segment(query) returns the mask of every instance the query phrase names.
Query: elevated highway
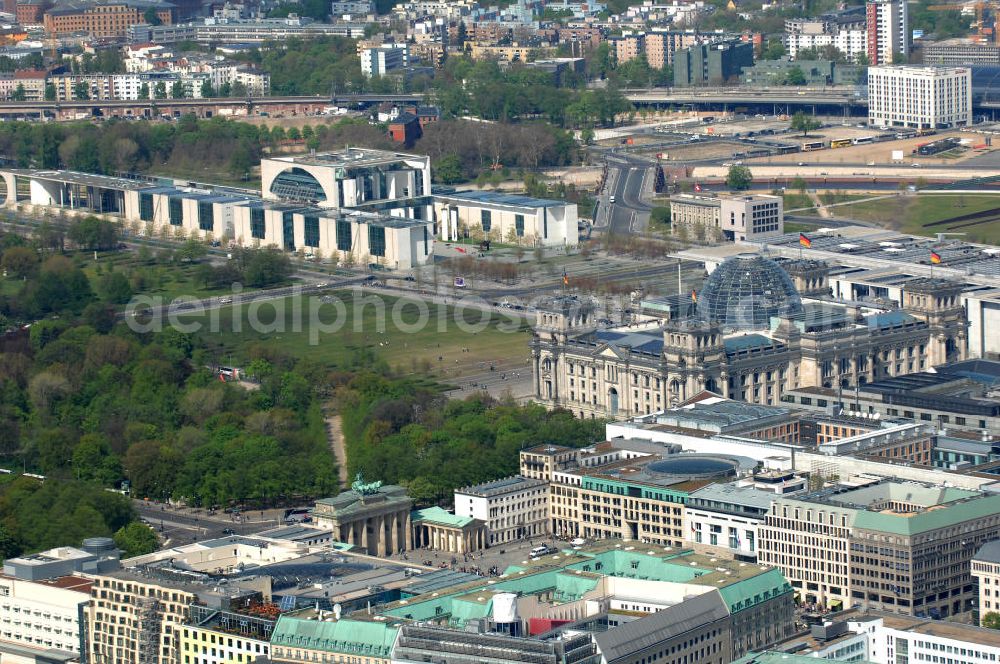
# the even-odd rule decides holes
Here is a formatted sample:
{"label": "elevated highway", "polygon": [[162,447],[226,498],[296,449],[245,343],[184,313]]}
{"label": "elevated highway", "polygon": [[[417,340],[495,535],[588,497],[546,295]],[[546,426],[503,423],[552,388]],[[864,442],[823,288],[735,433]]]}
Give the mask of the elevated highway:
{"label": "elevated highway", "polygon": [[389,95],[367,94],[342,94],[334,96],[285,96],[242,98],[115,100],[31,101],[26,102],[0,101],[0,117],[10,119],[46,119],[67,120],[91,117],[119,117],[152,118],[165,116],[174,117],[192,113],[200,117],[228,116],[291,115],[316,114],[328,106],[379,103],[383,102],[422,103],[423,95],[397,94]]}

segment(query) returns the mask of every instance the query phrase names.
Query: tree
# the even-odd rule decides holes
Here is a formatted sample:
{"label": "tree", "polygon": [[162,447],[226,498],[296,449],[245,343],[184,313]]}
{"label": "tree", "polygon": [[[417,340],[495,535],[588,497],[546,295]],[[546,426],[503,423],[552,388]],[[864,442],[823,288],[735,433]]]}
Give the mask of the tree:
{"label": "tree", "polygon": [[445,184],[453,184],[464,180],[461,162],[457,154],[451,153],[438,160],[436,166],[432,172],[438,182]]}
{"label": "tree", "polygon": [[243,98],[248,96],[248,90],[245,84],[239,81],[236,81],[231,84],[231,90],[230,95],[233,97]]}
{"label": "tree", "polygon": [[128,279],[123,273],[117,271],[106,274],[101,278],[98,289],[99,293],[104,300],[110,303],[117,304],[125,304],[132,298],[133,292]]}
{"label": "tree", "polygon": [[76,100],[90,100],[90,89],[88,83],[85,81],[78,81],[73,88],[73,95]]}
{"label": "tree", "polygon": [[777,60],[781,58],[787,53],[784,45],[780,39],[769,39],[762,53],[761,58],[763,60]]}
{"label": "tree", "polygon": [[11,95],[11,101],[26,101],[27,96],[25,88],[23,83],[19,83]]}
{"label": "tree", "polygon": [[205,256],[208,250],[204,244],[196,239],[192,238],[186,241],[177,251],[177,255],[180,260],[190,262],[196,262]]}
{"label": "tree", "polygon": [[592,145],[595,137],[595,133],[592,127],[587,127],[582,129],[580,135],[580,140],[583,145],[587,146]]}
{"label": "tree", "polygon": [[729,169],[726,181],[728,188],[734,191],[740,191],[749,189],[753,181],[753,177],[749,167],[741,165],[732,165]]}
{"label": "tree", "polygon": [[39,260],[37,254],[34,250],[27,247],[12,247],[3,252],[2,261],[2,267],[9,277],[26,279],[37,273]]}
{"label": "tree", "polygon": [[790,185],[792,189],[797,190],[801,193],[805,193],[808,187],[807,183],[801,176],[797,176],[791,181]]}
{"label": "tree", "polygon": [[148,526],[137,521],[133,521],[120,529],[114,534],[114,541],[117,547],[123,551],[123,559],[147,554],[156,551],[159,547],[159,542],[155,532]]}
{"label": "tree", "polygon": [[178,80],[173,83],[171,87],[171,97],[175,99],[182,99],[186,97],[186,92],[184,86],[182,82]]}
{"label": "tree", "polygon": [[203,81],[200,89],[200,93],[202,98],[210,98],[215,96],[215,92],[212,85],[211,81],[207,80]]}
{"label": "tree", "polygon": [[139,94],[139,99],[150,99],[150,88],[147,82],[143,82],[140,87]]}
{"label": "tree", "polygon": [[154,90],[154,95],[156,99],[167,99],[167,94],[166,85],[164,81],[160,81],[156,83]]}
{"label": "tree", "polygon": [[143,15],[143,19],[148,25],[155,26],[161,25],[162,21],[158,15],[155,7],[150,7],[145,10]]}
{"label": "tree", "polygon": [[90,250],[104,250],[117,248],[119,240],[119,230],[117,224],[92,216],[88,216],[70,226],[66,236],[83,249]]}
{"label": "tree", "polygon": [[45,101],[55,101],[57,96],[57,91],[55,86],[51,83],[46,83],[44,90],[44,97]]}
{"label": "tree", "polygon": [[987,612],[982,618],[981,626],[992,629],[1000,629],[1000,613],[994,612]]}
{"label": "tree", "polygon": [[786,74],[784,85],[793,85],[797,86],[806,85],[807,81],[806,77],[800,66],[795,66],[790,68]]}
{"label": "tree", "polygon": [[819,121],[812,117],[801,111],[797,111],[793,116],[791,122],[791,128],[796,131],[802,131],[803,136],[807,136],[809,131],[815,130],[821,127],[822,125]]}

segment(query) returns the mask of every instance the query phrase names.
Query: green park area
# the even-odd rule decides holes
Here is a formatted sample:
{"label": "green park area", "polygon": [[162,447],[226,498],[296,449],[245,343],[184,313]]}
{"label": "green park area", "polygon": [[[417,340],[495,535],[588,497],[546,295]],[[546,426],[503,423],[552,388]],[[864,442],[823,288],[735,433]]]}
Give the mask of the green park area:
{"label": "green park area", "polygon": [[931,236],[941,233],[964,233],[964,239],[973,242],[1000,244],[1000,196],[992,195],[939,194],[901,195],[901,196],[840,206],[836,208],[836,216],[846,218],[872,222],[900,232]]}
{"label": "green park area", "polygon": [[196,333],[200,342],[217,357],[240,361],[252,355],[252,349],[261,345],[320,366],[347,368],[362,358],[377,360],[401,374],[429,374],[444,382],[487,371],[492,364],[497,370],[528,370],[528,326],[515,316],[446,305],[426,303],[385,295],[370,288],[356,291],[332,291],[324,294],[285,298],[249,305],[243,303],[236,312],[233,306],[184,318],[188,322],[199,322],[203,328]]}

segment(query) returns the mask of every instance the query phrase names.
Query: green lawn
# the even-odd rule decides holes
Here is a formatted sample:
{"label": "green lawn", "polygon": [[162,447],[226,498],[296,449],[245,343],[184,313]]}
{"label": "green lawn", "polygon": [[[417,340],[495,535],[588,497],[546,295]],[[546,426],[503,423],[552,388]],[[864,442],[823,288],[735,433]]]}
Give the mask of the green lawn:
{"label": "green lawn", "polygon": [[[340,300],[344,306],[339,309],[318,299],[302,298],[301,313],[296,314],[294,297],[263,304],[253,312],[256,320],[266,327],[250,325],[250,308],[244,305],[239,316],[241,331],[234,331],[234,307],[219,310],[217,332],[207,328],[211,322],[211,314],[185,317],[185,322],[199,322],[205,328],[195,333],[221,357],[234,355],[234,362],[242,361],[249,346],[263,344],[308,361],[330,367],[346,367],[364,351],[370,352],[398,371],[426,373],[445,381],[489,370],[490,363],[505,369],[527,368],[529,331],[526,325],[510,317],[467,309],[456,321],[455,307],[426,304],[426,324],[419,326],[422,316],[413,302],[397,305],[398,298],[366,290],[358,294],[366,300],[356,300],[353,292],[338,291],[325,294]],[[376,302],[381,302],[386,313],[384,331],[378,330]],[[311,309],[318,305],[318,325],[312,324]],[[489,314],[486,324],[480,321]]]}
{"label": "green lawn", "polygon": [[805,216],[812,216],[818,214],[812,201],[808,195],[799,193],[790,193],[786,191],[784,194],[784,209],[786,212],[792,210],[798,210],[793,214]]}
{"label": "green lawn", "polygon": [[164,298],[166,303],[180,296],[200,298],[230,292],[230,288],[214,289],[206,289],[203,284],[195,279],[196,265],[187,263],[164,264],[153,261],[148,263],[141,261],[131,252],[98,254],[98,261],[94,261],[91,254],[81,254],[81,267],[90,280],[93,289],[97,291],[102,277],[112,270],[124,273],[132,281],[134,293]]}
{"label": "green lawn", "polygon": [[836,207],[836,216],[871,221],[902,232],[932,236],[939,232],[965,232],[964,239],[974,242],[1000,244],[1000,222],[992,222],[958,228],[951,224],[927,226],[937,221],[987,210],[1000,209],[1000,195],[925,194],[914,196],[905,196]]}
{"label": "green lawn", "polygon": [[829,190],[819,194],[820,199],[824,205],[833,205],[857,200],[870,197],[869,195],[863,194],[850,194],[835,190]]}

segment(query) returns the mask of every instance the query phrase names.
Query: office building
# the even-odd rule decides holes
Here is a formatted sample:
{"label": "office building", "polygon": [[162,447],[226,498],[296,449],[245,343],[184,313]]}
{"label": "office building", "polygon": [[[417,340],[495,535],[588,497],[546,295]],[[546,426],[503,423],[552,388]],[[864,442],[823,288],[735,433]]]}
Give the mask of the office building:
{"label": "office building", "polygon": [[360,54],[362,73],[369,78],[385,76],[388,72],[404,68],[408,63],[409,56],[407,43],[401,44],[390,44],[363,49]]}
{"label": "office building", "polygon": [[868,79],[869,101],[869,124],[881,127],[909,127],[921,129],[938,129],[968,126],[972,123],[972,103],[971,70],[964,67],[955,68],[916,66],[880,66],[869,68]]}
{"label": "office building", "polygon": [[[92,602],[88,608],[87,625],[88,661],[97,664],[172,664],[179,661],[178,632],[188,615],[188,608],[197,598],[195,592],[180,585],[154,577],[148,578],[135,568],[93,577]],[[121,629],[126,625],[130,626],[128,630]]]}
{"label": "office building", "polygon": [[981,545],[995,538],[1000,521],[1000,495],[951,487],[883,479],[861,487],[838,484],[801,496],[775,498],[760,531],[759,563],[781,568],[803,603],[837,609],[855,605],[868,609],[945,619],[974,609],[979,598],[970,574],[971,560]]}
{"label": "office building", "polygon": [[287,615],[283,615],[278,620],[271,638],[271,661],[278,663],[292,663],[366,661],[370,664],[391,664],[393,647],[399,630],[398,624],[368,620],[340,619],[323,619],[318,615],[312,615],[308,618]]}
{"label": "office building", "polygon": [[3,574],[0,578],[0,661],[48,662],[79,661],[86,653],[85,643],[86,629],[84,619],[91,597],[91,580],[81,576],[60,576],[37,581],[13,577]]}
{"label": "office building", "polygon": [[[565,407],[583,418],[649,414],[683,402],[706,390],[726,398],[776,406],[789,391],[807,387],[844,388],[929,369],[933,365],[958,361],[965,356],[965,314],[958,302],[954,283],[920,278],[910,288],[911,297],[901,310],[870,309],[865,312],[840,302],[803,300],[788,272],[769,258],[754,254],[739,254],[719,264],[696,295],[696,317],[673,321],[654,320],[627,327],[598,328],[592,305],[571,297],[557,297],[539,308],[531,342],[535,399],[547,405]],[[823,277],[811,276],[801,283],[819,282],[821,291],[827,287]]]}
{"label": "office building", "polygon": [[891,65],[897,56],[905,58],[909,55],[911,40],[908,18],[907,3],[903,0],[867,0],[865,21],[868,41],[867,53],[870,66]]}
{"label": "office building", "polygon": [[548,247],[576,247],[579,242],[577,204],[564,201],[534,198],[515,194],[487,191],[452,191],[436,190],[433,197],[440,238],[445,241],[454,241],[470,236],[513,244]]}
{"label": "office building", "polygon": [[29,581],[37,581],[72,575],[79,573],[86,574],[112,571],[120,567],[119,551],[111,538],[98,537],[85,539],[81,548],[69,547],[61,547],[33,554],[8,559],[3,562],[3,575]]}
{"label": "office building", "polygon": [[749,486],[741,487],[733,483],[707,485],[691,493],[685,506],[685,520],[689,526],[684,531],[687,544],[696,550],[721,554],[741,560],[756,562],[759,544],[759,526],[763,523],[775,494]]}
{"label": "office building", "polygon": [[678,194],[670,198],[671,222],[671,233],[711,241],[723,240],[736,242],[751,241],[781,235],[784,231],[783,201],[781,197],[766,195],[728,195],[714,196],[694,194]]}
{"label": "office building", "polygon": [[995,66],[1000,65],[1000,46],[994,43],[974,41],[966,38],[954,38],[924,43],[920,48],[923,55],[923,64],[929,66]]}
{"label": "office building", "polygon": [[516,476],[454,490],[455,515],[478,519],[486,523],[489,539],[489,547],[548,535],[548,483],[542,480]]}
{"label": "office building", "polygon": [[51,36],[57,36],[84,33],[93,38],[125,37],[130,26],[145,23],[146,11],[152,11],[163,26],[174,22],[174,4],[160,0],[117,0],[101,3],[85,0],[70,0],[56,4],[46,11],[43,18],[44,30]]}
{"label": "office building", "polygon": [[708,44],[699,44],[677,51],[674,56],[674,85],[680,87],[707,85],[720,85],[736,82],[743,69],[753,65],[753,44],[737,41],[728,41]]}
{"label": "office building", "polygon": [[178,629],[179,661],[191,664],[241,664],[267,660],[271,646],[270,641],[276,622],[275,615],[279,607],[255,597],[240,610],[220,610],[216,608],[197,605],[190,606],[188,621]]}
{"label": "office building", "polygon": [[1000,538],[983,544],[971,559],[971,575],[978,583],[979,594],[978,601],[979,618],[981,623],[988,614],[1000,614]]}

